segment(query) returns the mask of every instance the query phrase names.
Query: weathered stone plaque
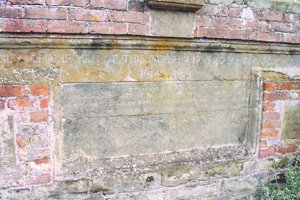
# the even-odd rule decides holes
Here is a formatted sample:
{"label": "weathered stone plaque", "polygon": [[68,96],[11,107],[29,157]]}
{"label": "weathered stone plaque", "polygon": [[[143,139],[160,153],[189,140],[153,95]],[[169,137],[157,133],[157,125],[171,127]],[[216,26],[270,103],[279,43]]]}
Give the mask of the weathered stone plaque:
{"label": "weathered stone plaque", "polygon": [[150,153],[156,153],[164,151],[174,151],[179,148],[186,149],[225,144],[238,144],[245,133],[247,124],[247,101],[244,81],[231,81],[225,82],[215,81],[203,82],[199,81],[177,82],[111,83],[64,84],[62,91],[64,119],[65,143],[67,147],[65,152],[68,156],[76,152],[83,152],[88,155],[102,157],[109,156],[132,155]]}
{"label": "weathered stone plaque", "polygon": [[[251,60],[242,57],[234,58],[223,53],[215,54],[200,52],[177,51],[117,50],[110,51],[77,51],[81,57],[80,61],[75,55],[70,55],[75,59],[69,59],[75,65],[67,65],[62,76],[65,82],[62,86],[61,96],[63,116],[64,146],[64,158],[70,158],[79,154],[103,159],[109,157],[129,155],[136,155],[181,150],[210,147],[220,145],[243,145],[247,137],[249,113],[249,69],[237,63],[251,64]],[[81,64],[83,57],[92,59],[87,59]]]}
{"label": "weathered stone plaque", "polygon": [[[178,198],[191,199],[206,197],[216,199],[224,193],[225,198],[241,198],[230,194],[241,180],[242,189],[257,185],[257,173],[266,173],[257,156],[264,158],[263,162],[267,161],[266,157],[296,151],[300,128],[299,120],[300,106],[300,85],[296,76],[300,58],[298,46],[213,40],[173,39],[145,37],[55,36],[26,36],[0,39],[0,186],[5,189],[10,187],[17,188],[20,195],[30,187],[37,194],[42,194],[39,199],[103,199],[145,199],[150,191],[159,195],[149,199],[171,199]],[[27,199],[20,196],[14,199]]]}
{"label": "weathered stone plaque", "polygon": [[[243,44],[236,42],[217,41],[146,38],[110,38],[78,37],[71,38],[53,38],[43,39],[33,38],[29,40],[20,38],[8,45],[4,40],[0,52],[0,82],[5,85],[24,85],[25,96],[30,93],[29,88],[33,85],[49,85],[49,103],[40,96],[33,97],[40,103],[29,104],[29,109],[41,108],[42,111],[36,120],[46,123],[55,148],[56,175],[66,176],[75,174],[79,178],[86,173],[92,174],[98,170],[122,167],[127,167],[131,159],[139,159],[140,169],[158,165],[163,159],[162,167],[166,163],[186,160],[183,162],[209,160],[213,157],[219,159],[234,159],[247,156],[248,152],[255,152],[258,130],[257,107],[259,86],[256,82],[257,69],[286,68],[297,66],[299,55],[279,54],[286,51],[285,46]],[[8,145],[0,151],[8,156],[3,160],[8,166],[11,162],[12,151],[10,144],[11,139],[7,132],[1,132],[8,139],[0,142]],[[87,172],[80,168],[82,162],[91,170]],[[43,176],[51,172],[47,169]]]}

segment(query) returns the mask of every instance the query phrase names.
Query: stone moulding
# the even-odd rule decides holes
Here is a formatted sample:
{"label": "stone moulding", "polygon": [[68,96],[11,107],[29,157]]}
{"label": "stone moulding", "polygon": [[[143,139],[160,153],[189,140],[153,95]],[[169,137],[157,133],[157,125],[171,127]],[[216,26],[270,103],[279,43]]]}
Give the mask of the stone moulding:
{"label": "stone moulding", "polygon": [[204,4],[204,0],[145,0],[145,3],[151,8],[169,10],[188,11],[195,11],[201,8]]}
{"label": "stone moulding", "polygon": [[89,36],[67,35],[44,35],[4,34],[0,34],[0,49],[20,49],[18,48],[27,49],[35,48],[56,49],[115,49],[138,50],[171,50],[190,51],[213,52],[227,52],[240,53],[263,54],[271,54],[300,55],[300,49],[299,45],[293,44],[288,44],[280,43],[282,44],[267,42],[249,42],[234,40],[206,39],[192,39],[170,38],[137,37],[119,36],[95,36],[87,35]]}

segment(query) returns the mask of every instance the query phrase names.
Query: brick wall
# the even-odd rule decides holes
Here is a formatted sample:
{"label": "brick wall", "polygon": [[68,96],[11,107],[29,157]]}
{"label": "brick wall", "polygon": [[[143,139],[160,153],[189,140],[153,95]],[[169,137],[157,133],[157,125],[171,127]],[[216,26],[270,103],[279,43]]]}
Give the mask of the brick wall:
{"label": "brick wall", "polygon": [[12,186],[17,187],[28,185],[46,183],[50,181],[52,175],[50,162],[51,158],[50,154],[49,125],[48,92],[48,87],[43,85],[23,85],[19,86],[5,85],[0,86],[0,117],[1,121],[0,130],[0,138],[1,142],[0,151],[1,156],[0,159],[1,167],[0,165],[1,175],[0,184],[3,188]]}
{"label": "brick wall", "polygon": [[[153,28],[151,22],[152,10],[145,6],[143,1],[113,0],[86,0],[82,1],[76,0],[4,0],[0,5],[0,32],[47,33],[99,34],[138,35],[145,35],[149,36],[153,35]],[[219,38],[249,40],[281,42],[294,43],[300,43],[300,14],[293,11],[280,12],[267,9],[263,10],[245,5],[235,4],[224,5],[206,3],[201,9],[194,14],[194,28],[192,37],[199,38]]]}
{"label": "brick wall", "polygon": [[300,103],[300,81],[284,80],[268,80],[263,82],[263,93],[262,116],[261,131],[259,145],[259,156],[262,158],[271,156],[277,154],[283,154],[295,152],[297,149],[299,144],[299,140],[295,140],[295,138],[291,138],[285,139],[283,136],[283,129],[285,125],[286,121],[285,111],[288,107],[289,104],[296,105]]}

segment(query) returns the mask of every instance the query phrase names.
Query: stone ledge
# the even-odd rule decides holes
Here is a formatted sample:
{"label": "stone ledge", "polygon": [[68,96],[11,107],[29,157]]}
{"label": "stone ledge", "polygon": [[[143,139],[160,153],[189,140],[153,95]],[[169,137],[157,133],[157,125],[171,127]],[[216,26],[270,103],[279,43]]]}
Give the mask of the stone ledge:
{"label": "stone ledge", "polygon": [[145,2],[149,7],[157,9],[171,10],[186,11],[195,11],[201,8],[204,4],[204,0],[145,0]]}
{"label": "stone ledge", "polygon": [[[148,155],[129,156],[101,159],[80,157],[76,159],[64,159],[62,170],[57,172],[57,180],[74,178],[79,179],[81,178],[98,177],[112,173],[121,173],[124,175],[130,173],[133,168],[137,172],[149,173],[157,170],[162,171],[169,169],[174,169],[179,166],[188,168],[196,166],[201,167],[209,166],[220,163],[237,162],[248,160],[253,155],[247,147],[243,146],[224,146],[222,147],[208,148],[202,149],[173,152],[156,153]],[[85,168],[77,167],[82,165],[89,166]]]}
{"label": "stone ledge", "polygon": [[54,49],[109,49],[113,48],[117,49],[140,50],[179,50],[194,51],[217,52],[248,53],[260,54],[262,53],[273,54],[300,55],[300,47],[296,44],[287,44],[281,43],[281,44],[269,42],[261,42],[247,41],[249,42],[234,40],[210,39],[183,39],[179,38],[153,37],[142,37],[120,36],[109,36],[75,35],[67,35],[51,34],[47,35],[39,34],[30,35],[24,34],[0,34],[0,49],[18,49],[22,48],[29,49],[41,48]]}

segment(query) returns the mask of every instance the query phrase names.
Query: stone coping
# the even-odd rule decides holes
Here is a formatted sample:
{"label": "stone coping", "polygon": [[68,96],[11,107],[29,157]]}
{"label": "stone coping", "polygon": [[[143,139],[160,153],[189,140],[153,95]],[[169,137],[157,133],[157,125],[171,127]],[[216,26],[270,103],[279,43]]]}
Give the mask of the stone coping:
{"label": "stone coping", "polygon": [[169,10],[188,11],[195,11],[201,8],[204,4],[204,0],[145,0],[145,3],[152,8],[162,9]]}

